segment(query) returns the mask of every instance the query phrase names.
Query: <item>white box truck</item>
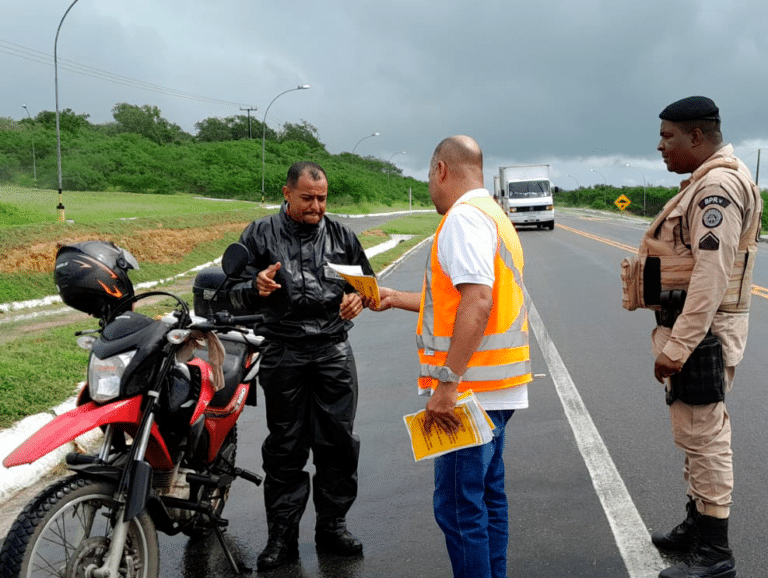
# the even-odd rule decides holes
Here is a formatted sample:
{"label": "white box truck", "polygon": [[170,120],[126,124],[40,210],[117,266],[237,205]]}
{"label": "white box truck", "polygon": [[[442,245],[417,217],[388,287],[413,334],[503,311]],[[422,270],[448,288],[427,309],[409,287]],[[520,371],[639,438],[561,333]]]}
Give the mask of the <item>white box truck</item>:
{"label": "white box truck", "polygon": [[500,204],[514,225],[533,225],[539,228],[547,227],[554,230],[554,218],[553,193],[556,189],[552,185],[549,176],[549,165],[519,165],[499,168],[499,200]]}

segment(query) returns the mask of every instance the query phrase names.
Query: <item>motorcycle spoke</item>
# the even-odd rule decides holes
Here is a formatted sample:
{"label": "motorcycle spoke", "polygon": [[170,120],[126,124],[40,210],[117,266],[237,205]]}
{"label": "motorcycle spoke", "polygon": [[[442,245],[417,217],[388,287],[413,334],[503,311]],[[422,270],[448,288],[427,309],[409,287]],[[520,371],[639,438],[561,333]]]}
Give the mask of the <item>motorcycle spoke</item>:
{"label": "motorcycle spoke", "polygon": [[63,566],[58,567],[54,565],[46,560],[42,560],[42,565],[40,562],[36,562],[33,567],[36,573],[41,572],[47,572],[46,576],[47,575],[53,576],[64,577],[67,564],[63,561]]}
{"label": "motorcycle spoke", "polygon": [[[111,483],[72,478],[59,481],[38,497],[38,501],[30,505],[16,521],[3,546],[3,556],[15,556],[22,544],[23,559],[5,557],[1,565],[3,570],[0,574],[26,578],[68,578],[84,575],[85,567],[93,565],[100,566],[106,559],[114,533],[114,520],[121,508],[114,498],[114,487]],[[122,578],[157,578],[159,554],[156,531],[147,513],[143,513],[129,523],[124,547],[120,557],[118,576]]]}

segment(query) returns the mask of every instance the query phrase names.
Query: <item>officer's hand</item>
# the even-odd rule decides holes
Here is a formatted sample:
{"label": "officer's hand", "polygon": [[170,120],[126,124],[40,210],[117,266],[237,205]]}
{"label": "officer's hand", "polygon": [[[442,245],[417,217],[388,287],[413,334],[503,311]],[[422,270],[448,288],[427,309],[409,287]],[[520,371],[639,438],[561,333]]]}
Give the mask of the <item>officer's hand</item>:
{"label": "officer's hand", "polygon": [[277,272],[281,267],[281,263],[278,262],[259,272],[256,278],[256,288],[260,297],[266,297],[276,290],[281,288],[281,285],[274,281]]}
{"label": "officer's hand", "polygon": [[370,310],[380,312],[392,308],[395,290],[387,287],[379,287],[380,302],[377,307],[374,299],[366,297],[364,301],[365,306],[369,308]]}
{"label": "officer's hand", "polygon": [[663,384],[666,378],[681,371],[683,364],[681,360],[675,361],[671,360],[666,354],[660,353],[655,362],[654,373],[656,380]]}
{"label": "officer's hand", "polygon": [[363,310],[363,301],[359,294],[355,293],[349,293],[343,295],[340,311],[340,317],[344,320],[350,320],[357,316]]}
{"label": "officer's hand", "polygon": [[454,408],[458,397],[457,384],[440,382],[437,387],[433,392],[426,406],[426,412],[424,426],[427,433],[430,433],[433,423],[449,434],[456,433],[460,425],[460,421],[454,412]]}

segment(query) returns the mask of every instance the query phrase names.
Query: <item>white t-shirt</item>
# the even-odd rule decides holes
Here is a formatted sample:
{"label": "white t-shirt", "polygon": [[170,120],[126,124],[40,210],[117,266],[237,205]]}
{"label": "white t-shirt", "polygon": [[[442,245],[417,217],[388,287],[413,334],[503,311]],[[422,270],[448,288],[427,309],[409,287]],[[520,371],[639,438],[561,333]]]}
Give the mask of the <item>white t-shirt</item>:
{"label": "white t-shirt", "polygon": [[[467,192],[456,201],[445,221],[438,237],[438,260],[443,269],[450,278],[454,286],[464,283],[480,284],[492,287],[494,283],[494,260],[498,238],[495,222],[481,210],[464,202],[470,199],[491,195],[486,189],[476,189]],[[528,407],[527,384],[493,391],[475,392],[477,399],[485,410],[520,409]]]}

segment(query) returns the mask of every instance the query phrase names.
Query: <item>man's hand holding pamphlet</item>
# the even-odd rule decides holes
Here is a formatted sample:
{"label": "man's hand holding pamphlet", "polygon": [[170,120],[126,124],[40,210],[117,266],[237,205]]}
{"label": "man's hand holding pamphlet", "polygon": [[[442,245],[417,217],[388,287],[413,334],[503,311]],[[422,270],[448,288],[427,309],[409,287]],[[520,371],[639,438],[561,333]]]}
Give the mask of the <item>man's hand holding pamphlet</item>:
{"label": "man's hand holding pamphlet", "polygon": [[380,304],[379,288],[375,276],[363,274],[362,269],[359,265],[352,266],[328,263],[329,267],[348,282],[351,285],[365,298],[371,298],[375,300],[375,304],[377,308]]}
{"label": "man's hand holding pamphlet", "polygon": [[425,410],[404,416],[404,420],[410,437],[413,454],[416,461],[429,458],[433,458],[455,450],[484,444],[489,442],[492,438],[495,427],[493,423],[480,405],[471,390],[461,394],[453,411],[461,422],[458,432],[449,434],[438,426],[433,426],[428,434],[424,426]]}

